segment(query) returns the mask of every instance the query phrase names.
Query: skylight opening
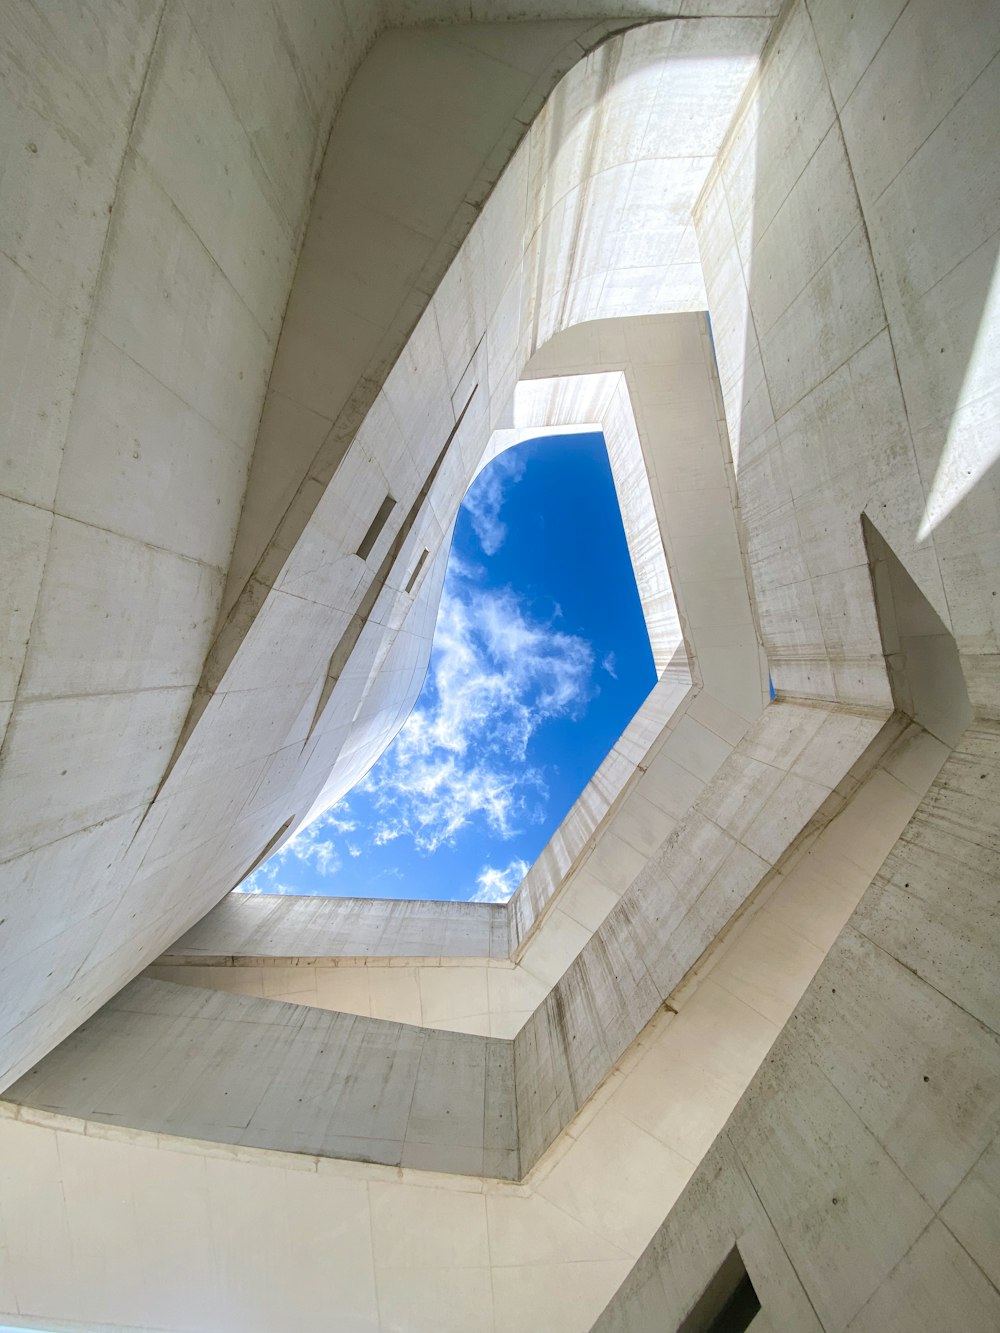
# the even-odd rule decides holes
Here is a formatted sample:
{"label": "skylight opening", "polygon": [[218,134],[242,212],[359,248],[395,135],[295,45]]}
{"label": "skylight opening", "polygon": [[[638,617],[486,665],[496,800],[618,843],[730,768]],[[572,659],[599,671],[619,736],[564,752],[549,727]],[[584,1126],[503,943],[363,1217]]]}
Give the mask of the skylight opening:
{"label": "skylight opening", "polygon": [[421,694],[398,736],[360,784],[257,868],[240,887],[246,893],[502,901],[510,896],[656,682],[656,672],[603,436],[595,433],[532,440],[503,452],[475,479],[458,513],[428,671]]}

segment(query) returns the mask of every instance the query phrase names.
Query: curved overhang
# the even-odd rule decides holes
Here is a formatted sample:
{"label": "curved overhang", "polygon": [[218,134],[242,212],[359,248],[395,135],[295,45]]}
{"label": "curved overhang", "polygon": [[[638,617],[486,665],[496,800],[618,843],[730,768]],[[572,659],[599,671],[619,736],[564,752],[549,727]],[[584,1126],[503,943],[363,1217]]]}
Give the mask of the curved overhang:
{"label": "curved overhang", "polygon": [[[510,425],[492,433],[484,458],[543,428],[598,427],[604,431],[660,680],[582,793],[506,908],[463,907],[433,909],[410,903],[394,909],[403,934],[397,937],[392,909],[382,905],[246,901],[242,894],[229,897],[158,960],[154,976],[258,993],[268,958],[419,958],[513,959],[514,974],[493,985],[504,1003],[484,1007],[485,979],[471,985],[480,1000],[465,995],[467,976],[451,968],[435,979],[441,1013],[463,1016],[462,1030],[511,1037],[566,969],[654,850],[662,844],[765,703],[768,691],[727,476],[728,452],[711,348],[703,317],[684,315],[589,323],[557,336],[533,358],[510,406]],[[342,795],[359,773],[349,754],[333,774],[313,810],[317,813]],[[240,958],[240,973],[207,971],[206,960]],[[690,521],[693,506],[711,518],[712,542],[706,549],[701,521]],[[287,992],[301,999],[314,975],[301,970]],[[391,649],[378,659],[391,690],[394,680]],[[725,614],[705,620],[700,610],[707,604],[724,606]],[[400,625],[405,635],[410,616],[431,620],[417,604]],[[342,1003],[349,986],[323,986]],[[439,595],[432,565],[426,585]],[[434,558],[440,566],[448,553],[443,545]],[[367,633],[389,637],[377,623]]]}
{"label": "curved overhang", "polygon": [[[11,1007],[8,1076],[13,1077],[165,948],[238,882],[267,847],[305,815],[343,753],[366,733],[371,751],[355,767],[367,766],[402,722],[416,691],[425,644],[407,634],[395,637],[395,699],[370,691],[365,707],[381,706],[379,726],[355,714],[383,640],[364,629],[370,622],[391,626],[408,599],[406,585],[423,549],[439,548],[484,444],[493,430],[506,425],[513,390],[531,354],[561,328],[598,317],[704,309],[705,297],[691,214],[694,203],[759,55],[770,20],[679,20],[645,25],[610,39],[575,65],[546,103],[490,194],[433,296],[409,291],[422,311],[398,359],[383,369],[365,418],[344,436],[328,431],[316,452],[291,451],[309,464],[258,564],[244,612],[225,618],[193,694],[178,689],[139,701],[170,706],[176,724],[156,723],[154,746],[127,712],[120,720],[135,756],[106,719],[100,743],[81,722],[78,743],[113,749],[114,780],[98,806],[91,790],[84,815],[51,793],[52,817],[41,831],[23,775],[37,761],[37,738],[17,717],[5,744],[5,774],[19,794],[6,808],[15,871],[51,880],[63,854],[73,857],[79,889],[54,938],[37,943],[18,965],[31,973]],[[660,265],[649,268],[649,229],[639,221],[652,196],[673,201],[664,218]],[[124,196],[116,254],[129,255],[128,238],[141,223],[139,184]],[[357,553],[389,496],[397,502],[363,560]],[[87,818],[87,856],[71,852],[74,820]],[[75,975],[72,1003],[53,978],[62,968]],[[127,343],[133,358],[146,355],[130,324]],[[30,710],[40,724],[56,706],[38,701]],[[624,134],[603,131],[618,122],[631,128]],[[120,700],[102,699],[100,717]],[[186,698],[187,723],[175,714]],[[177,638],[189,658],[195,644]],[[320,723],[316,705],[329,693]]]}

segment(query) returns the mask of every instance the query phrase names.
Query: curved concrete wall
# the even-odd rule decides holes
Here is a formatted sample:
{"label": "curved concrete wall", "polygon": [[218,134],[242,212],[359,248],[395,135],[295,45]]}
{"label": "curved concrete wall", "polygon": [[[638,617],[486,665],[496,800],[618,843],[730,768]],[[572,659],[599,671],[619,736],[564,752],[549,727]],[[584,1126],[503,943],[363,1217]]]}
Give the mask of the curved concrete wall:
{"label": "curved concrete wall", "polygon": [[[669,1236],[678,1267],[636,1275],[678,1320],[737,1237],[769,1303],[762,1325],[867,1329],[995,1325],[997,1034],[992,965],[996,955],[996,510],[992,444],[995,340],[997,12],[993,4],[887,0],[846,14],[836,0],[791,2],[701,192],[697,233],[733,447],[733,478],[763,636],[779,689],[831,708],[889,709],[888,681],[859,517],[865,511],[956,638],[977,719],[911,823],[907,822],[943,749],[937,741],[892,758],[773,885],[782,910],[736,921],[719,945],[719,962],[674,1014],[661,1012],[518,1185],[173,1140],[19,1108],[4,1120],[0,1301],[19,1321],[197,1328],[327,1327],[332,1303],[344,1328],[589,1329],[705,1156],[840,929],[851,903],[893,852],[707,1165]],[[441,289],[461,312],[466,294],[490,295],[456,337],[419,330],[406,355],[428,392],[405,387],[396,403],[435,427],[425,475],[469,395],[455,390],[489,307],[485,352],[496,427],[536,338],[614,298],[652,308],[705,300],[684,281],[683,242],[657,188],[651,258],[615,215],[601,228],[602,183],[562,193],[595,136],[627,154],[640,120],[661,145],[670,141],[657,107],[679,122],[704,87],[709,59],[665,57],[648,117],[637,72],[621,115],[597,123],[571,114],[590,85],[608,110],[606,67],[595,57],[564,84],[543,124],[552,154],[504,177]],[[105,972],[81,966],[72,922],[88,915],[114,861],[96,835],[71,847],[79,908],[64,889],[68,866],[51,861],[50,898],[67,929],[59,947],[31,932],[53,914],[20,915],[16,937],[34,950],[10,975],[10,995],[64,960],[57,1000],[19,1033],[17,1054],[41,1048],[187,923],[193,881],[211,902],[206,866],[247,865],[294,811],[266,798],[286,780],[271,761],[270,737],[240,735],[261,786],[261,810],[199,860],[196,789],[173,829],[195,848],[175,864],[161,848],[110,929]],[[515,1054],[515,1091],[530,1099],[539,1148],[597,1071],[553,1049],[554,1088]],[[502,269],[511,204],[542,200],[525,268]],[[735,779],[713,792],[726,828],[751,812]],[[587,259],[620,241],[635,262],[594,276]],[[707,902],[720,915],[689,922],[711,940],[734,880],[724,875]],[[319,536],[292,552],[286,573],[297,578],[325,548]],[[310,717],[328,671],[329,646],[301,694]],[[240,720],[234,699],[210,742],[229,765],[225,728]],[[694,930],[666,932],[665,953],[701,946]],[[641,1330],[643,1312],[628,1304],[607,1317]],[[245,682],[262,717],[267,687],[250,673]],[[684,171],[675,157],[656,159],[660,182]],[[808,743],[801,758],[829,767],[825,750]],[[247,798],[233,786],[225,819]],[[453,483],[442,471],[432,509]],[[654,38],[621,38],[623,52]]]}
{"label": "curved concrete wall", "polygon": [[[246,5],[238,35],[221,7],[139,2],[99,7],[8,5],[3,20],[4,173],[0,267],[4,286],[4,426],[0,450],[5,629],[0,697],[0,860],[3,864],[3,1047],[11,1059],[20,1042],[49,1041],[64,1024],[58,992],[108,930],[128,880],[124,857],[172,749],[213,634],[260,411],[320,159],[337,102],[374,35],[369,6]],[[9,911],[27,894],[34,902],[30,924]]]}
{"label": "curved concrete wall", "polygon": [[[266,579],[251,622],[226,620],[222,632],[239,638],[224,672],[199,686],[219,585],[204,616],[192,622],[190,591],[156,576],[156,596],[133,583],[143,561],[115,560],[111,583],[91,557],[75,563],[100,585],[82,605],[108,606],[105,618],[60,611],[74,585],[49,559],[52,593],[37,604],[35,650],[19,682],[22,697],[4,744],[0,820],[5,846],[5,891],[12,906],[32,892],[39,904],[30,933],[5,927],[12,953],[4,1051],[11,1077],[141,969],[235,884],[281,830],[305,815],[342,755],[345,781],[366,767],[399,726],[415,695],[430,640],[433,598],[410,600],[405,585],[422,548],[437,551],[492,430],[506,424],[511,393],[531,352],[561,327],[601,315],[701,308],[705,301],[689,212],[766,35],[767,22],[751,18],[652,25],[611,40],[567,75],[494,190],[331,479],[324,452],[301,496],[311,516],[292,550],[272,544],[274,587]],[[169,200],[153,213],[138,157],[122,178],[141,182],[119,195],[121,237],[104,258],[102,284],[117,279],[123,355],[130,367],[148,343],[158,384],[176,372],[193,375],[200,394],[213,394],[215,364],[235,402],[247,405],[249,363],[210,310],[198,325],[223,363],[180,337],[185,323],[202,317],[180,312],[168,274],[182,275],[191,301],[212,291],[220,272]],[[629,286],[650,237],[620,225],[620,205],[666,188],[676,200],[659,280]],[[638,88],[648,113],[641,137],[601,138],[595,114],[610,115],[616,97],[624,110]],[[166,303],[164,317],[133,323],[154,271],[144,265],[148,229],[174,240],[150,300]],[[611,247],[582,282],[575,272],[585,257],[569,240],[590,213]],[[158,590],[174,586],[177,626],[160,658],[148,622],[163,623]],[[398,504],[366,562],[354,553],[390,488]],[[152,71],[174,60],[183,74],[193,59],[162,24]],[[161,96],[168,119],[185,96],[164,75],[144,83],[143,98]],[[263,354],[243,420],[251,431],[269,356]],[[211,695],[192,729],[185,724],[196,687]],[[80,664],[104,661],[95,633],[116,652],[112,672]],[[47,679],[42,697],[31,701],[33,660]],[[141,100],[135,131],[157,122]],[[187,642],[193,671],[177,668],[176,653]],[[76,978],[70,998],[56,979],[68,971]],[[187,17],[170,9],[164,19],[186,31]],[[127,668],[122,693],[101,693]],[[69,785],[52,782],[58,753]],[[235,518],[248,452],[230,506]],[[133,522],[143,506],[120,498]],[[181,173],[196,200],[199,176]],[[418,606],[412,627],[399,628],[411,605]],[[128,438],[98,430],[100,445]],[[191,269],[182,243],[202,257]],[[193,395],[206,413],[217,400]],[[660,79],[664,59],[677,77]]]}

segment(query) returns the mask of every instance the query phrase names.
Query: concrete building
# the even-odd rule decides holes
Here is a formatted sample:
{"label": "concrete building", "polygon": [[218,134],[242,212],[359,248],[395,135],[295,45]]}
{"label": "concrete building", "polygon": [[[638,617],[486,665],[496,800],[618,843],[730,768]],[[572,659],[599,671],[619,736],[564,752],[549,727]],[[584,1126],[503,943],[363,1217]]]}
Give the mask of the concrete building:
{"label": "concrete building", "polygon": [[[938,1333],[1000,1328],[1000,502],[1000,153],[1000,5],[990,0],[613,0],[6,0],[2,7],[0,479],[0,1315],[19,1328],[264,1333],[382,1330],[567,1333],[707,1329],[731,1296],[756,1313],[752,1330]],[[426,667],[452,523],[468,484],[489,458],[526,435],[596,425],[605,432],[659,681],[509,905],[229,897],[251,868],[366,771],[407,717]]]}

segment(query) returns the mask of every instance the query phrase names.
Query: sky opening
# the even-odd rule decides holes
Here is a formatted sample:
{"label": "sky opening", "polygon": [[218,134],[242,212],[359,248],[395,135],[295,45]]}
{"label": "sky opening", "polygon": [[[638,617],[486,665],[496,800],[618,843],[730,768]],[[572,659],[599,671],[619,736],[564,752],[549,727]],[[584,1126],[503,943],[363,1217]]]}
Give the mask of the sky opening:
{"label": "sky opening", "polygon": [[400,733],[362,782],[259,867],[241,886],[241,892],[503,902],[513,892],[655,683],[654,666],[602,434],[576,434],[527,442],[503,453],[481,473],[468,492],[458,515],[427,677],[415,707]]}

